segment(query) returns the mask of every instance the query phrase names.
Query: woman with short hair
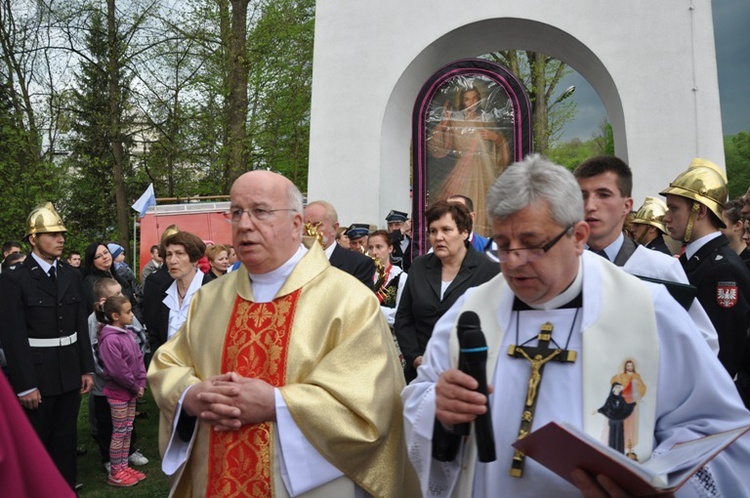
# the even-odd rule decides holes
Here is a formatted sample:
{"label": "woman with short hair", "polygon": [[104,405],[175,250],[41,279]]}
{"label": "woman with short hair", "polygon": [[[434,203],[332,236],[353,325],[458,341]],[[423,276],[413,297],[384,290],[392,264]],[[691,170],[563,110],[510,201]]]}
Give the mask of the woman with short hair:
{"label": "woman with short hair", "polygon": [[186,320],[191,300],[203,283],[204,274],[198,268],[198,262],[204,255],[206,247],[203,241],[197,236],[188,232],[181,231],[167,237],[163,242],[160,251],[164,264],[173,280],[164,285],[160,291],[163,297],[156,326],[149,329],[149,333],[152,352],[174,335],[180,328]]}
{"label": "woman with short hair", "polygon": [[228,247],[222,244],[216,244],[207,248],[205,254],[208,259],[210,266],[208,273],[206,273],[203,279],[203,285],[204,285],[226,274],[229,266]]}
{"label": "woman with short hair", "polygon": [[396,313],[395,332],[406,362],[405,376],[408,383],[415,378],[417,368],[421,363],[426,346],[436,322],[458,299],[468,289],[488,281],[499,272],[499,266],[482,253],[475,250],[468,241],[472,228],[472,220],[468,209],[462,204],[439,201],[426,210],[426,218],[429,230],[429,240],[434,252],[415,258],[409,270],[409,275]]}

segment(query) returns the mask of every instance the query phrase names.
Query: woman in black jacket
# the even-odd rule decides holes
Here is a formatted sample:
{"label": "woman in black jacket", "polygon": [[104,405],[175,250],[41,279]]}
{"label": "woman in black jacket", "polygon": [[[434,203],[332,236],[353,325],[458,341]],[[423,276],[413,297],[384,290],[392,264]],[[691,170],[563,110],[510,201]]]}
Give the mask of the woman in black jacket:
{"label": "woman in black jacket", "polygon": [[422,356],[436,322],[458,299],[468,289],[486,282],[499,273],[499,265],[472,247],[468,239],[472,229],[472,220],[469,211],[462,204],[439,201],[427,210],[426,217],[429,229],[429,238],[433,252],[414,259],[410,268],[408,278],[399,304],[395,322],[395,332],[406,362],[405,374],[407,383],[416,378],[416,369],[422,362]]}

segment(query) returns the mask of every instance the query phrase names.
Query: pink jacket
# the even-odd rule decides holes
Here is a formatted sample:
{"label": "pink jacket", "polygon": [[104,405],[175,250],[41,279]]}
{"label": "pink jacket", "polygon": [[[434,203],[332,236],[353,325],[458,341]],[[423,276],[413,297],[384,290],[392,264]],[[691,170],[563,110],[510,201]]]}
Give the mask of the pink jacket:
{"label": "pink jacket", "polygon": [[132,332],[109,325],[105,325],[99,333],[98,341],[99,345],[99,355],[103,364],[106,382],[102,393],[108,398],[112,398],[121,401],[128,401],[137,394],[138,390],[146,385],[146,372],[142,353]]}

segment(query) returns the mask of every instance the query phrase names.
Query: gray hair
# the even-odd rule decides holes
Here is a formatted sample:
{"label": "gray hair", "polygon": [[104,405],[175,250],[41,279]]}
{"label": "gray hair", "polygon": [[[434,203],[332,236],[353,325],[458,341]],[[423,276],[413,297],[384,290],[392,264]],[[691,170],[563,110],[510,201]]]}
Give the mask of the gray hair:
{"label": "gray hair", "polygon": [[565,168],[550,161],[537,154],[526,156],[523,161],[512,164],[495,181],[489,190],[487,197],[487,213],[492,220],[502,220],[540,200],[546,200],[549,204],[551,216],[554,222],[564,227],[574,224],[584,219],[583,201],[580,186],[572,173]]}
{"label": "gray hair", "polygon": [[290,181],[287,187],[287,195],[290,209],[292,209],[296,212],[302,214],[303,212],[303,196],[298,187]]}
{"label": "gray hair", "polygon": [[327,201],[321,200],[317,200],[308,203],[306,207],[311,207],[317,205],[323,207],[326,213],[326,217],[327,217],[333,226],[338,222],[338,217],[337,212],[333,205]]}

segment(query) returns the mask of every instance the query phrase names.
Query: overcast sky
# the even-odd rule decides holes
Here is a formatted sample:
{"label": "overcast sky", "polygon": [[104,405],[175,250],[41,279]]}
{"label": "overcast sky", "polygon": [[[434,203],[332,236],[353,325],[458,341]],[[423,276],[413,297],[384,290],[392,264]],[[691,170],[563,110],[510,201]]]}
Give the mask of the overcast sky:
{"label": "overcast sky", "polygon": [[[750,0],[713,0],[713,11],[723,129],[724,135],[733,135],[741,131],[750,131]],[[569,140],[576,137],[586,140],[598,131],[600,124],[606,115],[600,100],[590,85],[576,73],[567,77],[558,87],[563,89],[575,84],[576,90],[572,97],[577,102],[577,115],[575,121],[567,125],[563,131],[562,140]]]}

